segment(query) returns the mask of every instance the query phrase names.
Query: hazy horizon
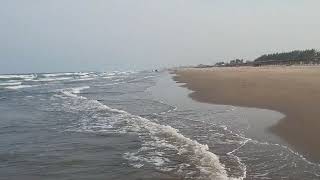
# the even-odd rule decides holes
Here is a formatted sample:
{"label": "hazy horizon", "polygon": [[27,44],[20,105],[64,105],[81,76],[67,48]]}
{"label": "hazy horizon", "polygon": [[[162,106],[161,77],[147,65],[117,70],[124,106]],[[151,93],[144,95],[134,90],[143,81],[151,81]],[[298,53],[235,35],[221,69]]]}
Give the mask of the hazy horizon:
{"label": "hazy horizon", "polygon": [[91,1],[80,0],[60,1],[32,1],[2,0],[0,4],[0,74],[9,73],[84,71],[142,70],[185,65],[206,64],[213,64],[219,61],[226,61],[236,58],[243,58],[247,60],[252,60],[263,54],[301,49],[320,49],[320,38],[318,34],[320,31],[319,14],[320,1],[312,0],[303,1],[293,0],[274,1],[276,0],[262,1],[245,0],[239,1],[193,1],[171,0],[153,1],[143,0],[131,1],[127,0]]}

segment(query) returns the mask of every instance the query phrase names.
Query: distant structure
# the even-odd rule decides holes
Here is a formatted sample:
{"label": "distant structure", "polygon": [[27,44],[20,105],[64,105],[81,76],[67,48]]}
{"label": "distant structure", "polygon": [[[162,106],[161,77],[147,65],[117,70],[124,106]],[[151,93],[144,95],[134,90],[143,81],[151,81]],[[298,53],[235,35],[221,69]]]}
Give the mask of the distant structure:
{"label": "distant structure", "polygon": [[250,61],[246,61],[243,59],[235,59],[233,60],[229,60],[231,61],[224,63],[226,62],[218,62],[213,66],[218,67],[230,67],[245,66],[252,66],[253,63]]}
{"label": "distant structure", "polygon": [[207,68],[214,67],[214,65],[208,65],[200,64],[194,67],[197,68]]}
{"label": "distant structure", "polygon": [[224,62],[218,62],[214,65],[217,67],[222,67],[226,65],[226,63]]}

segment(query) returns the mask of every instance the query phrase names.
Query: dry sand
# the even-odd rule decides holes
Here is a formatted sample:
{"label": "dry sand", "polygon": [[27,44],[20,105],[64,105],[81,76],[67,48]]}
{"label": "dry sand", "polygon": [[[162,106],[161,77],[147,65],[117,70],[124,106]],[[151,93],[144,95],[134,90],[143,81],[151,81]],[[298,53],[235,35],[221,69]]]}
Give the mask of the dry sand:
{"label": "dry sand", "polygon": [[225,68],[184,69],[178,70],[174,79],[180,82],[186,83],[186,87],[194,91],[190,96],[194,99],[203,102],[218,104],[234,105],[248,107],[255,107],[279,111],[287,116],[269,129],[286,141],[296,150],[312,160],[318,162],[320,161],[320,67],[304,67],[300,66],[292,67],[269,67],[247,67]]}

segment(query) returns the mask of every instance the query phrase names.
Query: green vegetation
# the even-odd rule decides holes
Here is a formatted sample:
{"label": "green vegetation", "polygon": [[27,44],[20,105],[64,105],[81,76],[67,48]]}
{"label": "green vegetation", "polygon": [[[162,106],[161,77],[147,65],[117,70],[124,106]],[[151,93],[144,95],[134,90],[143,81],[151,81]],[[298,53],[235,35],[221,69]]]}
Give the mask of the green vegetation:
{"label": "green vegetation", "polygon": [[297,50],[289,52],[278,53],[263,55],[258,58],[254,60],[254,62],[273,61],[280,61],[278,62],[287,61],[293,61],[306,63],[313,62],[319,62],[320,58],[320,52],[315,50],[316,49],[312,49],[310,50],[306,50],[300,51],[302,50]]}
{"label": "green vegetation", "polygon": [[[289,52],[276,53],[270,54],[266,54],[259,57],[253,61],[246,61],[242,59],[235,59],[228,62],[224,62],[222,61],[215,64],[214,66],[219,67],[225,67],[246,66],[253,66],[274,65],[297,65],[308,64],[312,65],[313,64],[320,64],[320,51],[318,51],[314,49],[308,49],[306,50],[297,50]],[[205,67],[205,65],[202,65],[198,67]]]}

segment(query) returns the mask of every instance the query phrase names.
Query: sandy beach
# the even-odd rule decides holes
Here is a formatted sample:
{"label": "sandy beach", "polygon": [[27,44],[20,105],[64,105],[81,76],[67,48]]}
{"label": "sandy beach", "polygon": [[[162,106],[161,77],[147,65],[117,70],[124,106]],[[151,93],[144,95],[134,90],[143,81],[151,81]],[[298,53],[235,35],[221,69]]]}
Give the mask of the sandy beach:
{"label": "sandy beach", "polygon": [[320,66],[273,66],[267,67],[247,67],[213,68],[193,69],[193,68],[177,70],[174,79],[179,82],[186,83],[185,86],[194,92],[189,96],[198,101],[216,104],[233,105],[247,107],[254,107],[274,110],[287,115],[276,124],[268,129],[286,141],[297,151],[309,159],[316,162],[320,161],[320,127]]}

